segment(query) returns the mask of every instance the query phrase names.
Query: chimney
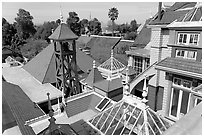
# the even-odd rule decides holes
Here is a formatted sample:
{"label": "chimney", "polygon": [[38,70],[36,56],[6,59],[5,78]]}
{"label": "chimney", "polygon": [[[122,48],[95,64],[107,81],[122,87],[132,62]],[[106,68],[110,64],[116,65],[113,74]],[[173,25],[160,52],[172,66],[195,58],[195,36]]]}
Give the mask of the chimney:
{"label": "chimney", "polygon": [[160,22],[161,19],[161,12],[162,2],[159,2],[158,11],[158,18]]}

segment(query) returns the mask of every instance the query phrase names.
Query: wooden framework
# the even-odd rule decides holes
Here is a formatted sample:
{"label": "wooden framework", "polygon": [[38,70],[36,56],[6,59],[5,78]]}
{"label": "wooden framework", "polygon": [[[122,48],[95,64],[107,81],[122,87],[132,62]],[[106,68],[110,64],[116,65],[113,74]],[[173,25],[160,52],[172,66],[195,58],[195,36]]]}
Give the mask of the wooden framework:
{"label": "wooden framework", "polygon": [[76,47],[75,40],[70,40],[68,41],[54,41],[55,60],[56,70],[56,87],[60,90],[64,92],[66,98],[67,97],[77,94],[81,92],[80,89],[77,71],[76,56]]}

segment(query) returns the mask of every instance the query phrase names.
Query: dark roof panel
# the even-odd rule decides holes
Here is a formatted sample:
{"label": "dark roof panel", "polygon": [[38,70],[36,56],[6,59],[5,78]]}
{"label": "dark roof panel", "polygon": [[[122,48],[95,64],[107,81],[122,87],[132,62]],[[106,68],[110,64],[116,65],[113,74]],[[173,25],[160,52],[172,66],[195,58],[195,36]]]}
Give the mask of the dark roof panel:
{"label": "dark roof panel", "polygon": [[98,88],[106,92],[107,92],[107,93],[112,91],[123,87],[122,82],[122,78],[115,78],[117,79],[107,80],[105,78],[105,80],[98,82],[94,84],[94,87]]}
{"label": "dark roof panel", "polygon": [[22,90],[19,86],[6,82],[2,81],[2,94],[5,98],[17,123],[20,130],[23,135],[26,135],[35,134],[31,127],[24,125],[26,121],[43,115],[45,114],[38,108],[36,108],[35,109],[34,104],[29,98]]}

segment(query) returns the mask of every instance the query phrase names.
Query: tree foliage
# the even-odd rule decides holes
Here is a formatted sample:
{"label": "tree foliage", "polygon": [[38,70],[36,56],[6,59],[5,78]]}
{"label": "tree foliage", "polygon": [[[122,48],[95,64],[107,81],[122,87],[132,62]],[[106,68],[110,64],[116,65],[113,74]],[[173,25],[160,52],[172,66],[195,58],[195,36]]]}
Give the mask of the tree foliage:
{"label": "tree foliage", "polygon": [[72,31],[78,36],[80,36],[81,30],[81,26],[79,20],[80,20],[77,13],[75,12],[69,12],[69,17],[68,17],[66,22]]}
{"label": "tree foliage", "polygon": [[136,32],[138,28],[138,25],[135,19],[130,22],[130,27],[131,31]]}
{"label": "tree foliage", "polygon": [[39,39],[49,40],[48,39],[48,38],[52,33],[52,31],[56,29],[58,25],[58,22],[56,21],[53,21],[49,22],[43,22],[45,23],[37,28],[37,32],[35,34],[34,38]]}
{"label": "tree foliage", "polygon": [[102,31],[101,24],[97,18],[92,19],[94,20],[89,21],[89,30],[91,34],[96,35],[97,35]]}
{"label": "tree foliage", "polygon": [[15,27],[14,26],[14,25],[8,23],[6,19],[4,18],[2,18],[2,46],[9,45],[11,45],[11,41],[13,36],[15,35],[16,31]]}
{"label": "tree foliage", "polygon": [[17,12],[17,17],[15,18],[16,24],[17,33],[20,38],[26,39],[30,37],[31,36],[33,36],[36,31],[34,27],[34,25],[32,21],[33,17],[31,16],[29,12],[23,9],[19,9],[18,14]]}

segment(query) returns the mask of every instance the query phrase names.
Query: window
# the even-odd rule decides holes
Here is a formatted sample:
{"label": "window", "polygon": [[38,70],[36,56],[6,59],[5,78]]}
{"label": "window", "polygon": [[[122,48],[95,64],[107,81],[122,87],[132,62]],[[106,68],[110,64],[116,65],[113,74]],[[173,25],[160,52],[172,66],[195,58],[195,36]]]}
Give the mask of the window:
{"label": "window", "polygon": [[185,33],[179,33],[178,36],[178,40],[177,44],[190,45],[197,45],[198,43],[199,38],[199,34],[195,34]]}
{"label": "window", "polygon": [[183,79],[175,77],[174,77],[173,81],[173,85],[178,86],[182,88],[186,88],[191,89],[192,87],[192,82],[188,80]]}
{"label": "window", "polygon": [[101,111],[106,108],[109,103],[110,103],[110,99],[106,98],[102,99],[96,107],[97,110]]}
{"label": "window", "polygon": [[176,57],[178,57],[188,59],[192,59],[196,60],[197,54],[197,52],[195,51],[179,50],[176,50]]}
{"label": "window", "polygon": [[145,58],[145,69],[149,67],[150,63],[150,59],[149,58]]}
{"label": "window", "polygon": [[170,104],[170,108],[169,115],[174,118],[177,119],[178,119],[182,116],[186,114],[188,112],[190,101],[189,103],[190,99],[190,92],[179,89],[173,87],[172,90]]}
{"label": "window", "polygon": [[137,75],[141,73],[142,71],[143,62],[143,58],[140,58],[136,57],[135,60],[135,66],[134,67],[137,73]]}

